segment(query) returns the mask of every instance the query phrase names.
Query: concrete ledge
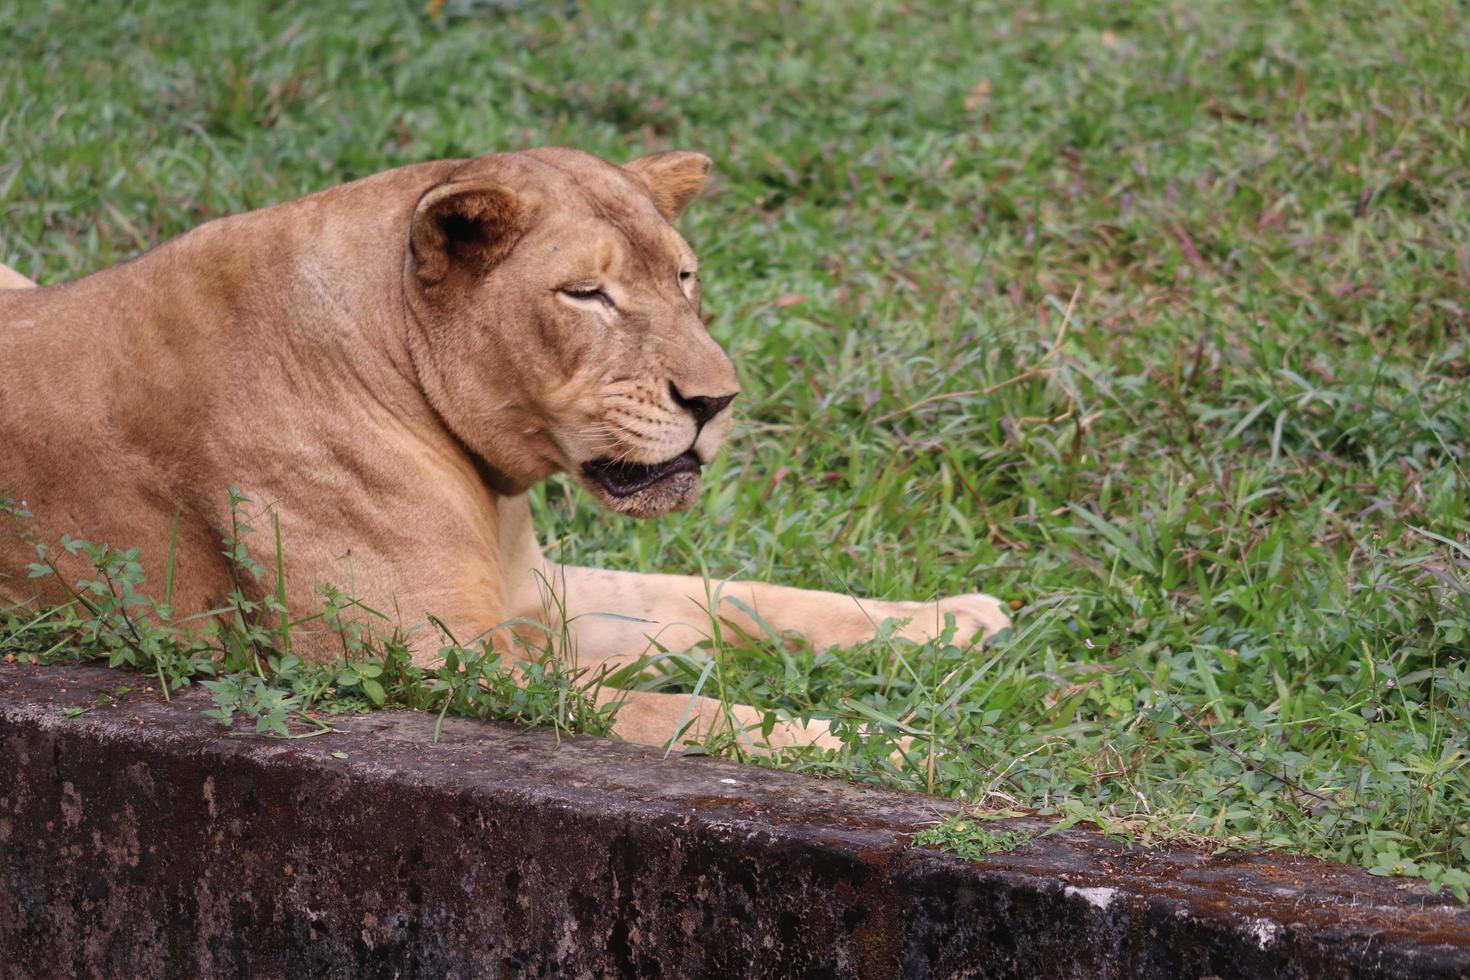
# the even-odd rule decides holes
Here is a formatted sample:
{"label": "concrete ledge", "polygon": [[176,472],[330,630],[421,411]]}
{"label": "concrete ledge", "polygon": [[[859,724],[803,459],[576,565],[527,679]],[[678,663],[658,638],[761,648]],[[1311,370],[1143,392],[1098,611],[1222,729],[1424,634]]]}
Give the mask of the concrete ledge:
{"label": "concrete ledge", "polygon": [[1470,909],[1411,884],[1305,859],[1130,850],[1083,831],[1066,831],[978,863],[907,845],[911,832],[956,808],[952,803],[702,759],[669,758],[642,748],[450,720],[432,745],[432,718],[391,712],[342,721],[350,733],[290,742],[228,735],[200,712],[210,704],[200,691],[166,704],[141,691],[68,720],[64,707],[92,705],[98,692],[148,680],[98,669],[0,667],[0,973],[7,977],[479,977],[484,976],[807,977],[1458,977],[1470,974]]}

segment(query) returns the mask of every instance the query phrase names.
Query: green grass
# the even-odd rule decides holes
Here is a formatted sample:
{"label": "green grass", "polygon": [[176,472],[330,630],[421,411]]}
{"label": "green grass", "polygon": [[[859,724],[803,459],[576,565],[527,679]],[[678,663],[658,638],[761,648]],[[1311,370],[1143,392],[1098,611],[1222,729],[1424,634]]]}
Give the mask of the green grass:
{"label": "green grass", "polygon": [[[985,651],[878,644],[847,653],[731,653],[714,674],[723,697],[866,722],[900,720],[915,740],[916,766],[893,767],[884,742],[796,765],[969,798],[984,808],[1040,810],[1145,840],[1173,837],[1305,851],[1464,888],[1470,881],[1470,637],[1470,383],[1470,17],[1461,3],[839,3],[585,4],[449,0],[440,18],[415,5],[82,4],[11,0],[0,8],[0,259],[49,282],[124,259],[208,217],[274,202],[404,162],[557,142],[616,158],[676,145],[714,155],[719,178],[680,225],[701,254],[714,331],[740,365],[743,422],[694,513],[646,524],[615,519],[560,481],[536,493],[543,536],[564,560],[640,570],[697,570],[902,599],[984,589],[1018,603],[1017,628]],[[698,656],[668,662],[664,685],[689,690],[705,668]]]}

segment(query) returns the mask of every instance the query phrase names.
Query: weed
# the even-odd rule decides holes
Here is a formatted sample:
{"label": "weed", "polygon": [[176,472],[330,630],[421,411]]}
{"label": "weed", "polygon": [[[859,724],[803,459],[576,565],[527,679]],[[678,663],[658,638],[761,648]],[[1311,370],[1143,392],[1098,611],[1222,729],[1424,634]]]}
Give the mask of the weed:
{"label": "weed", "polygon": [[943,823],[924,829],[913,836],[911,843],[916,846],[936,848],[950,852],[969,860],[978,860],[988,855],[1014,851],[1026,846],[1034,837],[1026,831],[996,831],[988,829],[982,820],[957,814],[947,819]]}

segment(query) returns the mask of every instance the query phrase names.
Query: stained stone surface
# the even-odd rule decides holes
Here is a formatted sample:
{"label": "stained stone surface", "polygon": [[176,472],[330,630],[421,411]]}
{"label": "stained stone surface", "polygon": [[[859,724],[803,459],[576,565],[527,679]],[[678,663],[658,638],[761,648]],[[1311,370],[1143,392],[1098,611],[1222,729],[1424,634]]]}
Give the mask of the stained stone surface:
{"label": "stained stone surface", "polygon": [[[491,724],[446,720],[436,745],[429,716],[392,712],[339,719],[342,733],[291,742],[229,733],[201,714],[211,703],[200,690],[163,702],[144,677],[94,668],[0,667],[0,978],[343,977],[1018,977],[1077,978],[1470,977],[1470,909],[1419,886],[1305,858],[1124,847],[1082,830],[1063,831],[976,863],[909,844],[912,833],[957,809],[951,802],[585,738],[566,740]],[[72,719],[63,713],[123,684],[135,690]],[[1015,820],[997,826],[1044,831],[1041,820]]]}

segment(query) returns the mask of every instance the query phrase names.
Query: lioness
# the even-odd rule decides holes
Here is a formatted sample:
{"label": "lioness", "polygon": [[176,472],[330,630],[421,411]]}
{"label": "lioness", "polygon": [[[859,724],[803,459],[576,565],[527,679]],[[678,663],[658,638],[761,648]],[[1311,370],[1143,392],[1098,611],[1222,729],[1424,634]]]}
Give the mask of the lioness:
{"label": "lioness", "polygon": [[[288,602],[297,616],[320,608],[314,584],[332,583],[411,624],[436,614],[464,642],[516,617],[559,617],[581,666],[623,663],[646,653],[652,636],[667,649],[687,648],[705,638],[707,587],[703,578],[569,567],[545,560],[533,533],[526,490],[553,473],[570,473],[608,510],[641,518],[689,508],[731,425],[737,375],[700,318],[701,286],[694,252],[670,224],[701,189],[711,161],[695,152],[662,152],[618,166],[572,149],[548,148],[403,167],[255,212],[213,220],[130,261],[69,283],[0,293],[0,490],[27,501],[39,541],[69,533],[140,550],[145,567],[162,568],[177,513],[175,608],[182,614],[216,607],[233,586],[220,541],[231,525],[225,489],[232,486],[275,512],[283,529]],[[1009,624],[997,600],[978,593],[930,603],[877,601],[751,582],[721,586],[778,630],[797,630],[818,647],[858,643],[888,617],[907,620],[901,635],[923,640],[953,615],[965,640]],[[675,694],[603,691],[601,698],[625,698],[614,729],[626,739],[655,744],[702,736],[728,723],[717,702]],[[60,599],[26,580],[30,549],[8,535],[0,544],[0,595]],[[831,741],[824,722],[777,727],[769,745]],[[417,662],[433,659],[441,638],[427,628],[409,635]],[[756,628],[735,602],[716,611],[749,632]],[[267,570],[275,567],[274,542],[250,543]],[[743,706],[733,712],[736,725],[757,726],[761,713]],[[502,629],[490,639],[512,656],[516,649]],[[546,582],[565,593],[548,604]],[[319,633],[314,649],[334,650]],[[276,589],[269,571],[259,590]]]}

